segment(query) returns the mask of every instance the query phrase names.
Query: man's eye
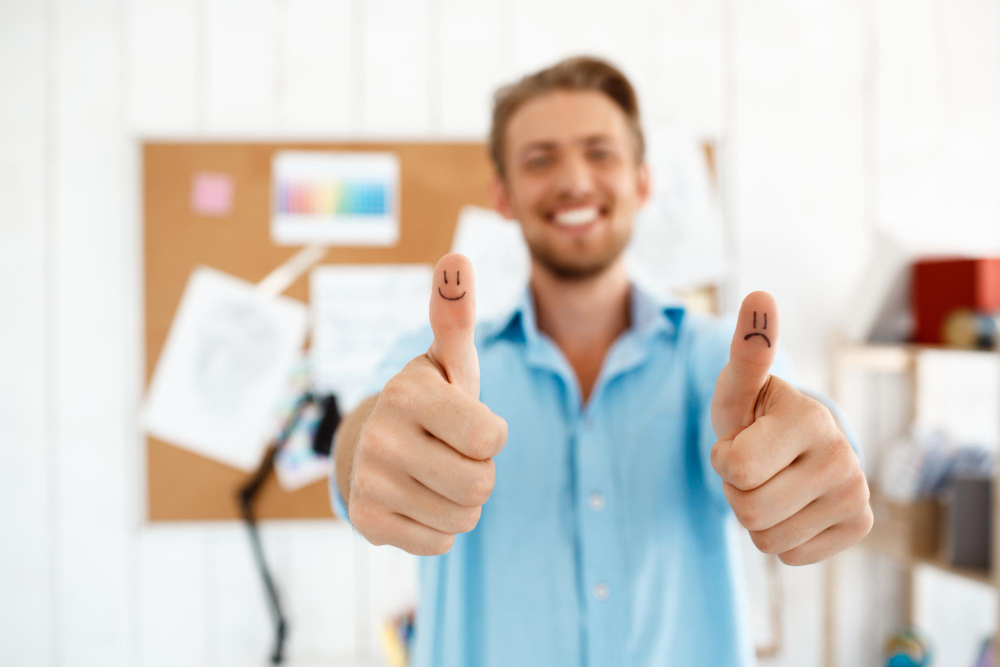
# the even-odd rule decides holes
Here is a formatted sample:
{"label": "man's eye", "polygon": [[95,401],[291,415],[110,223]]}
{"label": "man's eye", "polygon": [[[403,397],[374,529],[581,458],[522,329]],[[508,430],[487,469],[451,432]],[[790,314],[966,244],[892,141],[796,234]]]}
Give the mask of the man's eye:
{"label": "man's eye", "polygon": [[603,161],[608,159],[612,156],[611,152],[603,149],[596,149],[589,151],[588,155],[591,160],[596,161]]}
{"label": "man's eye", "polygon": [[539,156],[532,157],[526,160],[526,166],[530,169],[536,169],[543,168],[550,165],[552,161],[551,157],[547,155],[541,155]]}

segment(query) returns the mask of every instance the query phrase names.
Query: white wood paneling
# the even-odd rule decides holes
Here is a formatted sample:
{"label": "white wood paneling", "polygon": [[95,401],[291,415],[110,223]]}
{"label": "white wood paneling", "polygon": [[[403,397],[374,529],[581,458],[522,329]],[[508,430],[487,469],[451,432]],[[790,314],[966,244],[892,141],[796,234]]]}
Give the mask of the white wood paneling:
{"label": "white wood paneling", "polygon": [[[209,613],[212,625],[210,637],[210,665],[241,667],[247,665],[262,665],[269,661],[274,641],[274,626],[268,609],[264,585],[259,574],[245,527],[237,523],[226,523],[214,527],[210,537],[212,551],[209,578]],[[274,523],[266,523],[259,526],[264,552],[279,591],[286,589],[289,572],[288,528]],[[287,615],[288,607],[286,602],[284,608]]]}
{"label": "white wood paneling", "polygon": [[941,186],[946,176],[944,161],[946,134],[946,65],[944,54],[943,0],[875,0],[875,17],[877,36],[874,58],[875,159],[877,188],[876,223],[891,236],[917,248],[932,249],[938,240],[952,237],[950,233],[943,233],[939,223],[943,220],[947,202],[941,195]]}
{"label": "white wood paneling", "polygon": [[49,664],[53,658],[53,642],[50,522],[51,504],[48,393],[50,389],[49,330],[48,217],[45,158],[48,147],[46,132],[48,46],[45,4],[25,0],[6,4],[0,10],[0,92],[8,100],[0,106],[0,301],[0,523],[4,528],[3,546],[0,550],[0,588],[3,592],[0,619],[4,641],[0,643],[0,664]]}
{"label": "white wood paneling", "polygon": [[945,175],[939,194],[946,200],[945,223],[936,225],[940,236],[953,235],[953,224],[961,230],[958,234],[977,253],[1000,253],[1000,117],[1000,3],[989,0],[949,0],[943,3],[943,28],[946,96],[944,101],[947,137],[944,154]]}
{"label": "white wood paneling", "polygon": [[138,540],[138,653],[136,663],[147,667],[173,667],[179,665],[194,667],[211,664],[209,649],[215,622],[210,613],[214,608],[208,598],[211,589],[209,576],[212,552],[206,528],[183,526],[146,527],[134,538]]}
{"label": "white wood paneling", "polygon": [[493,91],[514,77],[514,68],[507,48],[504,28],[508,25],[501,3],[497,0],[473,4],[463,0],[440,0],[438,44],[433,46],[440,78],[439,99],[435,102],[439,108],[441,131],[447,136],[467,137],[483,141],[489,131]]}
{"label": "white wood paneling", "polygon": [[724,128],[727,108],[723,32],[723,2],[719,0],[672,0],[665,2],[652,2],[648,27],[651,69],[650,79],[641,92],[647,125],[676,125],[700,137],[720,139]]}
{"label": "white wood paneling", "polygon": [[204,30],[206,37],[205,54],[207,123],[209,133],[224,136],[251,135],[273,132],[279,102],[276,77],[275,36],[275,0],[204,0],[206,7]]}
{"label": "white wood paneling", "polygon": [[279,63],[283,85],[279,120],[282,129],[291,134],[311,133],[318,136],[344,136],[351,130],[354,75],[354,40],[361,39],[352,28],[352,6],[350,0],[287,0],[283,7],[283,29],[280,33],[284,56]]}
{"label": "white wood paneling", "polygon": [[409,137],[422,136],[431,129],[428,15],[428,0],[370,0],[359,4],[363,45],[361,50],[363,60],[359,65],[362,77],[360,82],[361,108],[360,131],[369,136]]}
{"label": "white wood paneling", "polygon": [[513,49],[515,72],[519,76],[553,64],[563,58],[579,55],[590,55],[608,59],[625,72],[640,91],[647,91],[650,73],[649,43],[652,36],[649,26],[647,4],[641,0],[627,0],[616,4],[614,11],[609,11],[607,4],[598,0],[560,0],[556,2],[537,3],[530,0],[515,0],[509,9],[514,13],[510,48]]}
{"label": "white wood paneling", "polygon": [[958,2],[879,0],[875,3],[878,40],[874,62],[875,72],[877,219],[878,225],[909,248],[938,253],[953,251],[984,253],[1000,251],[1000,193],[996,185],[1000,178],[1000,71],[1000,7],[996,3],[968,0]]}
{"label": "white wood paneling", "polygon": [[127,66],[128,124],[133,133],[148,135],[195,134],[203,117],[199,102],[199,87],[205,83],[200,65],[202,42],[199,37],[200,3],[196,0],[128,0]]}
{"label": "white wood paneling", "polygon": [[417,599],[418,579],[418,557],[391,546],[374,547],[358,536],[359,559],[365,559],[359,570],[365,572],[367,584],[367,593],[360,619],[360,649],[364,655],[380,655],[378,634],[383,623],[414,605]]}
{"label": "white wood paneling", "polygon": [[129,493],[136,472],[128,465],[131,415],[125,395],[128,376],[126,293],[127,278],[125,246],[129,182],[126,172],[128,152],[124,131],[123,3],[113,0],[80,3],[53,2],[54,81],[53,86],[53,191],[49,196],[53,210],[53,288],[54,378],[53,407],[56,533],[55,577],[58,633],[57,663],[128,665],[136,621],[131,599],[133,563],[130,554],[128,524],[135,497]]}
{"label": "white wood paneling", "polygon": [[997,625],[996,590],[986,585],[951,575],[940,570],[929,568],[918,568],[916,575],[916,598],[915,621],[923,631],[934,651],[935,665],[975,665],[983,641],[995,633]]}
{"label": "white wood paneling", "polygon": [[283,588],[283,598],[288,609],[289,621],[289,659],[294,662],[309,661],[319,662],[332,656],[344,659],[357,654],[357,596],[366,590],[357,573],[353,531],[346,522],[317,521],[313,522],[296,522],[289,532],[289,561]]}
{"label": "white wood paneling", "polygon": [[860,270],[868,237],[864,212],[865,168],[863,85],[864,81],[864,14],[861,0],[831,4],[803,4],[779,0],[735,7],[734,71],[736,80],[729,176],[733,178],[729,207],[737,250],[735,309],[746,294],[757,289],[772,291],[781,310],[783,344],[794,359],[800,382],[824,388],[827,336],[842,320],[853,279]]}

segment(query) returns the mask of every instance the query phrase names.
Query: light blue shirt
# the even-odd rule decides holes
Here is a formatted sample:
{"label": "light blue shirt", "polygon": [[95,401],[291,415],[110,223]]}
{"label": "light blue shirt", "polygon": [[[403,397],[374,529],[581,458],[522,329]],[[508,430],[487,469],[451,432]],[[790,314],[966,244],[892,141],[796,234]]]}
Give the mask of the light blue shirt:
{"label": "light blue shirt", "polygon": [[[508,442],[495,459],[496,483],[475,530],[458,535],[450,552],[420,559],[419,598],[411,660],[413,667],[609,667],[657,665],[736,667],[755,663],[736,521],[709,458],[716,439],[708,413],[717,375],[727,362],[734,324],[688,313],[678,305],[661,304],[634,286],[631,292],[631,327],[611,346],[586,406],[573,370],[555,343],[537,329],[530,289],[510,315],[477,327],[476,341],[481,371],[481,400],[508,423]],[[377,372],[373,393],[432,341],[429,328],[400,342]],[[338,516],[348,517],[334,477],[331,496]],[[771,372],[782,376],[787,363],[780,352]]]}

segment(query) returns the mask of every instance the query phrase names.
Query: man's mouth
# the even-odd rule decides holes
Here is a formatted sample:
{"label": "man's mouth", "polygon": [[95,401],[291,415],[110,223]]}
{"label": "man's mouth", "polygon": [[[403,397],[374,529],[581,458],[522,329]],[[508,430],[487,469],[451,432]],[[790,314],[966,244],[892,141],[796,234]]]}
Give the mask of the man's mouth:
{"label": "man's mouth", "polygon": [[569,227],[575,227],[585,225],[593,222],[606,213],[606,208],[595,205],[588,205],[568,209],[564,209],[549,215],[548,218],[558,226]]}

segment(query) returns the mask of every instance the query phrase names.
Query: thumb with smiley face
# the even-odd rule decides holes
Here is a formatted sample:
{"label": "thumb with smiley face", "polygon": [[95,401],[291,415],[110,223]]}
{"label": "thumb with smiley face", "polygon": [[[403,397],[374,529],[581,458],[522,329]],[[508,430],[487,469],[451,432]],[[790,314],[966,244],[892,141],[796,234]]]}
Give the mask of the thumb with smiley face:
{"label": "thumb with smiley face", "polygon": [[474,343],[475,307],[475,281],[471,263],[464,255],[453,253],[442,257],[435,269],[429,308],[429,320],[435,338],[427,354],[441,369],[449,383],[456,386],[473,398],[478,399],[480,382],[478,356]]}
{"label": "thumb with smiley face", "polygon": [[787,565],[802,565],[820,561],[853,545],[870,531],[873,519],[869,503],[869,488],[857,456],[828,408],[770,373],[778,345],[779,319],[776,302],[768,292],[752,292],[743,301],[731,345],[729,362],[718,375],[711,405],[711,419],[718,440],[711,450],[711,464],[722,480],[724,493],[738,521],[747,528],[755,545],[764,553],[775,554]]}
{"label": "thumb with smiley face", "polygon": [[450,550],[458,534],[474,530],[495,484],[494,457],[502,450],[507,438],[507,423],[479,401],[479,363],[474,341],[475,311],[475,280],[470,260],[458,253],[443,256],[435,269],[428,312],[435,339],[426,353],[418,355],[386,383],[360,429],[349,475],[344,475],[348,514],[354,528],[374,545],[390,544],[417,555],[440,555]]}

